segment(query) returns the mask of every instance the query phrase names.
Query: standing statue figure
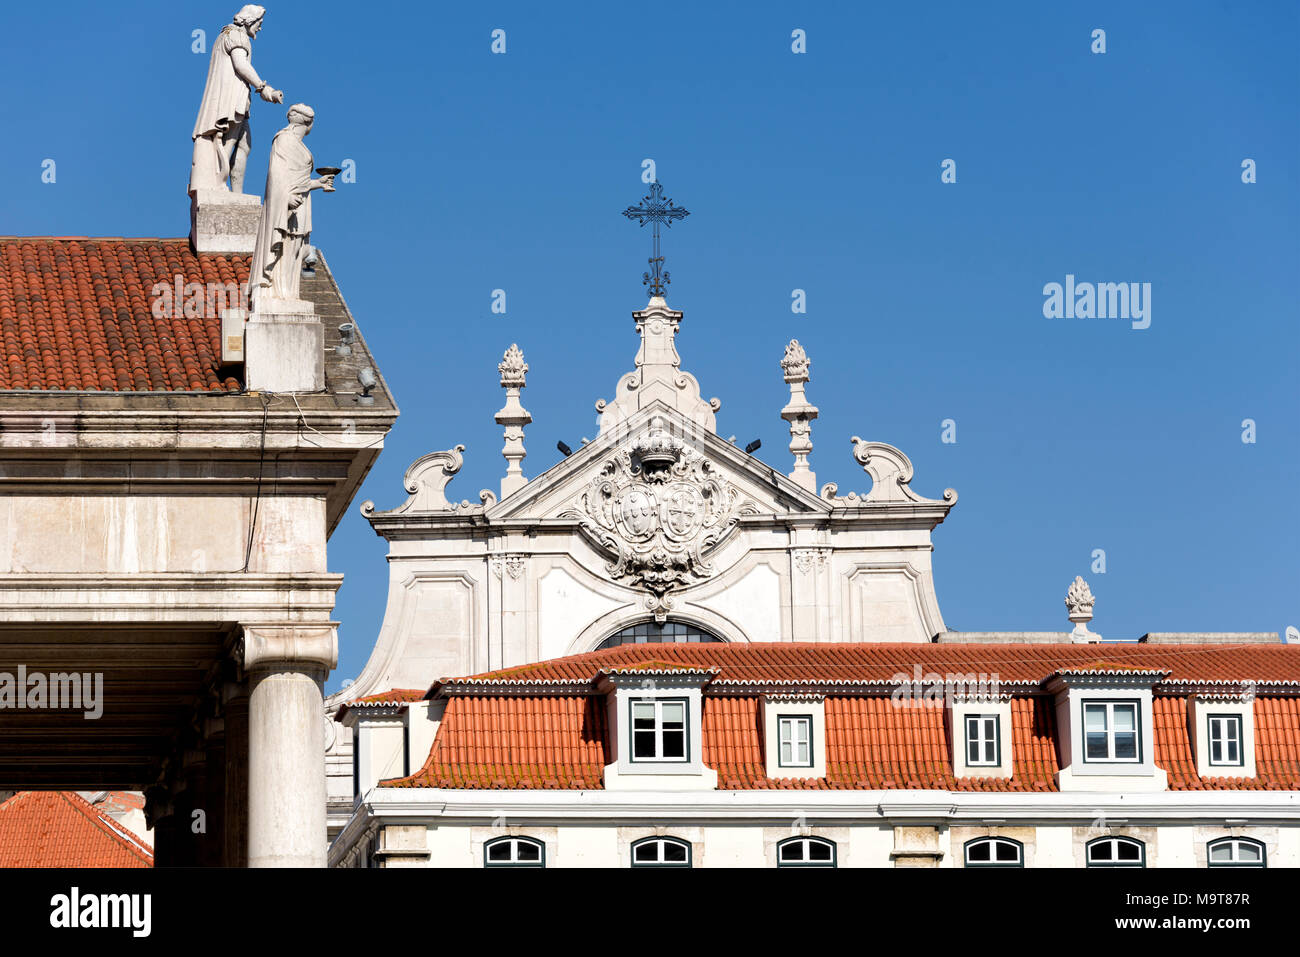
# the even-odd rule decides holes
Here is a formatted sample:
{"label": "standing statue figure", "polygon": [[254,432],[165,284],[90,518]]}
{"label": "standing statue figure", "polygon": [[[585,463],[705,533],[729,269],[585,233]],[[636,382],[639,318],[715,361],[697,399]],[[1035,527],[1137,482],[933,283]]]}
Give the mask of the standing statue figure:
{"label": "standing statue figure", "polygon": [[251,97],[250,88],[256,90],[265,102],[283,102],[283,93],[271,87],[261,79],[251,64],[251,42],[261,28],[265,12],[261,5],[247,4],[235,15],[233,22],[223,28],[213,45],[206,85],[192,136],[194,145],[189,191],[192,196],[200,189],[226,189],[241,194],[246,161],[251,144],[249,117]]}
{"label": "standing statue figure", "polygon": [[289,125],[276,134],[271,147],[265,193],[248,282],[248,298],[255,312],[259,295],[288,300],[298,300],[302,266],[312,226],[310,191],[318,189],[333,191],[333,174],[312,179],[314,160],[302,139],[310,133],[314,120],[314,110],[305,104],[295,104],[288,111]]}

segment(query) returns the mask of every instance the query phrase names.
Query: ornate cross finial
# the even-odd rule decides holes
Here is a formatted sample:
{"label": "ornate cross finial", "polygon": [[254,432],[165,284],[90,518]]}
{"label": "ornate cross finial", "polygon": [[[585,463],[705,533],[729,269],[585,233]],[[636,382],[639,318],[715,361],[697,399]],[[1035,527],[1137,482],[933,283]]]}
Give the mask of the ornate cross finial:
{"label": "ornate cross finial", "polygon": [[657,181],[650,185],[649,193],[644,197],[641,206],[629,207],[622,212],[625,217],[638,221],[641,226],[652,224],[653,241],[652,256],[648,261],[652,269],[643,273],[643,284],[649,287],[652,296],[665,297],[665,286],[670,283],[669,272],[662,268],[664,259],[660,252],[660,223],[671,228],[672,221],[684,219],[690,212],[674,204],[672,198],[664,198],[662,185]]}

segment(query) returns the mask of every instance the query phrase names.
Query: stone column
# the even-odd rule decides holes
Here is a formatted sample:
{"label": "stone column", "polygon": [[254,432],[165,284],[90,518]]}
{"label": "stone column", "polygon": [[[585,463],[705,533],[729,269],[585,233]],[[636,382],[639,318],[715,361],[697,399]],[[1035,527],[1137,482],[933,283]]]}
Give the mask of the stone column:
{"label": "stone column", "polygon": [[232,681],[224,684],[222,689],[223,699],[225,749],[225,804],[223,814],[223,865],[229,867],[247,867],[248,749],[248,702],[247,689],[245,683]]}
{"label": "stone column", "polygon": [[322,682],[337,662],[337,623],[289,624],[276,623],[264,625],[244,624],[243,663],[249,682],[248,761],[248,866],[253,867],[325,867],[327,834]]}

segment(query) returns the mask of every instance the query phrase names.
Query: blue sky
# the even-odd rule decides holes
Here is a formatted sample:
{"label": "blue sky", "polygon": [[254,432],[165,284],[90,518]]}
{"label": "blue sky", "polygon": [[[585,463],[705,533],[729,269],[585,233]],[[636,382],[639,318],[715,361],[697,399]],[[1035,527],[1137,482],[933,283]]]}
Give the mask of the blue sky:
{"label": "blue sky", "polygon": [[[813,359],[809,398],[820,407],[812,464],[820,481],[865,489],[848,436],[891,442],[912,457],[921,495],[956,487],[961,501],[934,535],[936,588],[950,629],[1065,630],[1064,588],[1083,573],[1097,597],[1094,631],[1130,638],[1148,631],[1280,630],[1300,623],[1298,330],[1300,5],[1288,3],[717,4],[384,4],[272,2],[253,60],[265,80],[318,112],[310,144],[319,163],[355,160],[358,178],[316,204],[315,234],[403,411],[388,445],[330,546],[331,569],[347,576],[337,604],[342,659],[329,688],[361,670],[384,614],[387,548],[355,510],[367,498],[388,509],[404,501],[401,473],[421,453],[466,444],[466,466],[450,490],[471,499],[503,474],[496,361],[516,341],[530,362],[526,474],[537,475],[596,429],[594,405],[631,366],[649,235],[618,214],[642,196],[641,162],[652,157],[667,192],[693,214],[665,235],[673,307],[686,311],[678,348],[707,395],[721,397],[720,433],[763,442],[760,459],[789,471],[780,354],[795,335]],[[191,52],[191,30],[213,37],[241,4],[237,3],[27,4],[8,9],[0,233],[179,237],[187,232],[190,135],[208,60]],[[1069,274],[1081,281],[1152,283],[1151,328],[1137,331],[1121,320],[1044,319],[1042,287]],[[270,137],[283,125],[283,108],[255,101],[248,190],[261,192]],[[807,314],[791,313],[792,289],[807,290]],[[57,183],[40,182],[42,159],[57,160]],[[957,183],[940,183],[942,160],[956,160]],[[507,290],[507,314],[491,313],[491,293]],[[1258,182],[1241,183],[1242,159],[1256,161]],[[957,443],[941,443],[942,420],[956,420]],[[489,52],[495,28],[506,30],[506,54]],[[793,29],[806,30],[807,53],[791,53]],[[1106,30],[1106,53],[1091,53],[1093,29]],[[1090,571],[1095,548],[1106,550],[1106,574]],[[1242,443],[1244,418],[1256,420],[1257,442]]]}

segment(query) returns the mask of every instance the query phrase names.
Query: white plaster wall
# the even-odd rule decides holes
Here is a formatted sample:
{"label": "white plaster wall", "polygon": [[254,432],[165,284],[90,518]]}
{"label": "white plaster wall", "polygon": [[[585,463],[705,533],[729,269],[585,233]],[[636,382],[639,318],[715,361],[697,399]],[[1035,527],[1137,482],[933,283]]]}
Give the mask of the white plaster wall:
{"label": "white plaster wall", "polygon": [[626,603],[626,599],[621,600],[601,594],[592,588],[579,582],[564,569],[553,568],[543,574],[537,585],[538,617],[538,631],[540,660],[564,656],[575,635],[590,623]]}
{"label": "white plaster wall", "polygon": [[693,603],[712,610],[733,622],[741,629],[748,640],[756,642],[773,642],[782,640],[781,587],[781,576],[765,563],[757,566],[722,591],[708,598],[692,599]]}

